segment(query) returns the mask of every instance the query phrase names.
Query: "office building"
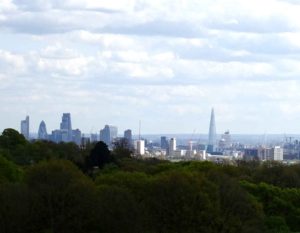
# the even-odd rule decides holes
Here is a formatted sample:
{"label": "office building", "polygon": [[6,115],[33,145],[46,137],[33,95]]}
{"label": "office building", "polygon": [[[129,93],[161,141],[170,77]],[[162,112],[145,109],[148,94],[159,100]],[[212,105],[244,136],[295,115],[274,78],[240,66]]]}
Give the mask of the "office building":
{"label": "office building", "polygon": [[176,142],[176,138],[171,138],[169,142],[169,156],[174,156],[175,154],[176,148],[177,150]]}
{"label": "office building", "polygon": [[96,142],[98,141],[98,135],[96,134],[91,134],[90,137],[90,142],[93,142],[91,143]]}
{"label": "office building", "polygon": [[71,114],[69,113],[63,113],[62,120],[61,124],[60,122],[60,127],[62,139],[63,142],[71,142],[72,140],[72,133],[71,118]]}
{"label": "office building", "polygon": [[222,150],[229,149],[231,146],[231,136],[229,130],[227,131],[223,134],[222,133],[221,138],[219,142],[219,149]]}
{"label": "office building", "polygon": [[101,130],[100,131],[100,141],[102,141],[108,145],[110,147],[112,144],[113,140],[117,138],[117,127],[109,125],[105,125],[105,127]]}
{"label": "office building", "polygon": [[167,137],[163,136],[161,138],[161,149],[168,150],[169,145],[168,142]]}
{"label": "office building", "polygon": [[283,159],[283,148],[282,148],[279,146],[275,146],[273,149],[273,160],[278,161],[282,161]]}
{"label": "office building", "polygon": [[51,140],[52,141],[56,143],[58,143],[62,141],[62,137],[61,130],[53,130],[50,138]]}
{"label": "office building", "polygon": [[38,133],[38,139],[41,140],[48,140],[48,136],[45,122],[43,121],[42,120],[39,126]]}
{"label": "office building", "polygon": [[21,133],[28,141],[29,139],[29,116],[26,116],[26,119],[21,121]]}
{"label": "office building", "polygon": [[136,151],[137,155],[144,155],[145,153],[145,141],[143,140],[137,140],[136,143]]}
{"label": "office building", "polygon": [[124,131],[124,137],[129,144],[131,145],[132,143],[132,130],[128,129]]}
{"label": "office building", "polygon": [[215,118],[214,109],[212,109],[211,114],[209,129],[209,136],[208,141],[207,152],[210,153],[214,152],[216,150],[215,146],[216,148],[216,137],[217,139],[216,131]]}
{"label": "office building", "polygon": [[81,131],[78,129],[74,130],[72,130],[72,142],[73,142],[79,146],[81,145]]}

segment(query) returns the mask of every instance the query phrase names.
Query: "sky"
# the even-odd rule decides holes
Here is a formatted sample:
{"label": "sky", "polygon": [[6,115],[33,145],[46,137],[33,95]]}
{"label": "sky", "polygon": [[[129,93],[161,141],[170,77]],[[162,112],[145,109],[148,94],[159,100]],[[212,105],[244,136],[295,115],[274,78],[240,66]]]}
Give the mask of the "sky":
{"label": "sky", "polygon": [[208,133],[211,107],[215,109],[217,133],[221,133],[228,129],[233,133],[255,134],[272,133],[300,133],[300,1],[296,0],[147,0],[29,0],[0,0],[0,131],[6,128],[20,129],[20,121],[30,115],[30,132],[37,132],[40,121],[45,120],[49,132],[58,128],[63,112],[70,112],[72,116],[72,126],[86,133],[97,132],[107,124],[119,126],[119,133],[128,128],[133,129],[133,133],[137,133],[140,119],[143,134],[166,133]]}

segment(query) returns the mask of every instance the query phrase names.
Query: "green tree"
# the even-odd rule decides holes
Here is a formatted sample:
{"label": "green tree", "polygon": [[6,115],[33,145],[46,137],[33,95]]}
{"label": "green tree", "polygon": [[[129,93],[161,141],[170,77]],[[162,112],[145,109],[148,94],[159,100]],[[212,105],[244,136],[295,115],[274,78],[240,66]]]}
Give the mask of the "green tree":
{"label": "green tree", "polygon": [[71,162],[62,160],[50,160],[35,165],[28,169],[26,176],[26,183],[33,195],[32,201],[31,205],[35,212],[36,231],[40,231],[51,230],[51,232],[89,232],[93,230],[95,225],[95,217],[96,189],[92,182],[77,169]]}

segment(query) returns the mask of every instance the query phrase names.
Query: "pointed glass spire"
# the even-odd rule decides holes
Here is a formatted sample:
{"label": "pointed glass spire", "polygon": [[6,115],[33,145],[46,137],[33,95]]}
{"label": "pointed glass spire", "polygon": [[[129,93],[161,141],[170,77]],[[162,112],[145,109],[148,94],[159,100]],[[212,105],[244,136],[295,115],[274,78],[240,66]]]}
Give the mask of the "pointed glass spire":
{"label": "pointed glass spire", "polygon": [[208,141],[207,152],[214,152],[216,143],[216,130],[215,119],[214,108],[212,108],[210,121],[209,130],[209,137]]}

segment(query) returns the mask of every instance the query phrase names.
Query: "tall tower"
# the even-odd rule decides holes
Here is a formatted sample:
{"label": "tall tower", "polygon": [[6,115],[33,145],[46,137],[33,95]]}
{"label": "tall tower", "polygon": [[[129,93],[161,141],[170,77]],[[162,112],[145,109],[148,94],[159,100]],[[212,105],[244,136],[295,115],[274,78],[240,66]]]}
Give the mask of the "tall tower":
{"label": "tall tower", "polygon": [[106,125],[105,126],[101,131],[100,129],[100,141],[103,141],[106,145],[110,147],[112,144],[114,140],[115,139],[117,138],[118,130],[116,126]]}
{"label": "tall tower", "polygon": [[176,149],[177,149],[176,144],[176,138],[171,138],[169,142],[169,156],[174,156]]}
{"label": "tall tower", "polygon": [[132,144],[132,130],[128,129],[124,131],[124,137],[131,146]]}
{"label": "tall tower", "polygon": [[21,121],[21,134],[23,134],[26,139],[29,140],[29,116],[26,116],[26,119]]}
{"label": "tall tower", "polygon": [[216,141],[216,131],[215,118],[214,109],[212,108],[210,121],[209,132],[208,144],[207,148],[207,152],[210,153],[215,151]]}
{"label": "tall tower", "polygon": [[72,133],[71,118],[71,114],[69,113],[63,113],[62,120],[61,125],[60,123],[60,128],[62,136],[62,141],[67,142],[71,142],[72,140]]}
{"label": "tall tower", "polygon": [[38,135],[38,139],[43,140],[47,140],[48,138],[47,130],[46,129],[46,125],[44,121],[41,121],[40,125],[39,126]]}

